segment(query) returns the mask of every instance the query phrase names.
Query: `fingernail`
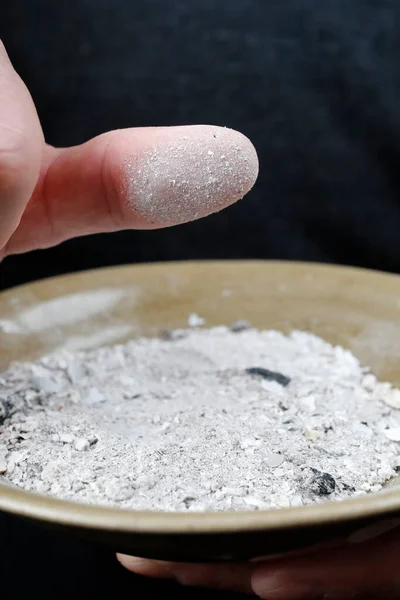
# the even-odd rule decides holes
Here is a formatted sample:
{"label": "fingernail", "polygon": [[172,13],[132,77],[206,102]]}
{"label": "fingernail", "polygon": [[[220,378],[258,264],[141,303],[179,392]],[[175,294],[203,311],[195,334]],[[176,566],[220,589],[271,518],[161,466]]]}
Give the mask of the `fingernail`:
{"label": "fingernail", "polygon": [[273,572],[265,572],[253,574],[252,582],[252,586],[254,593],[264,600],[311,600],[320,596],[315,588],[306,584],[293,582],[291,579],[290,574],[284,571],[277,571]]}
{"label": "fingernail", "polygon": [[125,193],[129,206],[146,222],[162,226],[177,224],[188,222],[218,211],[240,199],[253,187],[258,175],[258,160],[256,152],[250,141],[243,135],[230,129],[211,126],[190,126],[163,130],[148,150],[131,164],[127,162],[125,171],[127,179]]}

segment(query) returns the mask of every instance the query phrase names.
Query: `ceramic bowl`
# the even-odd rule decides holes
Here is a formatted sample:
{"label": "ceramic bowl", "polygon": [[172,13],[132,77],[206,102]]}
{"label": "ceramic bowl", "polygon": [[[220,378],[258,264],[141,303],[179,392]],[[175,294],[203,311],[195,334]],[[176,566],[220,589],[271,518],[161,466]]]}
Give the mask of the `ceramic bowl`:
{"label": "ceramic bowl", "polygon": [[[122,342],[139,335],[154,336],[166,329],[186,326],[189,313],[197,313],[206,320],[206,326],[229,325],[238,320],[249,320],[254,326],[287,332],[296,329],[312,332],[334,344],[340,344],[349,349],[381,379],[400,385],[400,277],[365,270],[299,263],[230,261],[226,262],[170,263],[102,269],[40,281],[0,293],[0,372],[12,361],[34,359],[61,347],[82,348]],[[141,512],[90,506],[37,495],[11,487],[4,480],[0,485],[0,509],[55,529],[106,545],[116,551],[144,557],[184,561],[220,561],[247,560],[301,550],[308,547],[344,540],[354,544],[400,525],[400,492],[396,487],[352,500],[279,510],[196,514]]]}

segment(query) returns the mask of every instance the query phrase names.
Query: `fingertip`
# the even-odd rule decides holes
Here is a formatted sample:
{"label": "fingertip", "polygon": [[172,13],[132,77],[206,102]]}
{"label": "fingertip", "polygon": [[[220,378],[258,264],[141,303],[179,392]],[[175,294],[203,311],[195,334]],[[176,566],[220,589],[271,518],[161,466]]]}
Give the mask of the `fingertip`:
{"label": "fingertip", "polygon": [[189,222],[219,211],[239,200],[251,190],[258,176],[259,165],[256,150],[248,138],[235,130],[214,126],[199,125],[146,130],[128,130],[125,134],[120,149],[121,167],[118,174],[120,194],[125,211],[134,214],[144,226],[155,227],[164,227]]}
{"label": "fingertip", "polygon": [[290,577],[290,574],[281,569],[273,568],[267,565],[256,568],[253,572],[251,579],[252,591],[263,600],[310,600],[316,597],[317,593],[315,587],[295,581]]}
{"label": "fingertip", "polygon": [[139,575],[156,578],[171,579],[175,578],[172,572],[168,567],[168,563],[160,561],[145,559],[121,554],[117,554],[117,559],[123,567]]}
{"label": "fingertip", "polygon": [[129,570],[139,575],[156,578],[173,580],[185,586],[212,588],[222,590],[229,590],[242,592],[250,594],[252,591],[250,583],[250,577],[251,567],[246,563],[237,564],[231,563],[182,563],[144,559],[118,554],[117,558],[122,565]]}

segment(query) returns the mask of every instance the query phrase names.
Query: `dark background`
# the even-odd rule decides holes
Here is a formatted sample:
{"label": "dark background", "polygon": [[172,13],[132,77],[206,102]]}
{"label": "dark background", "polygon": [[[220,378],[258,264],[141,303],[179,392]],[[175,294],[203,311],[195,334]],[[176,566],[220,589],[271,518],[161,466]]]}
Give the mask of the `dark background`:
{"label": "dark background", "polygon": [[76,144],[108,129],[134,126],[212,123],[239,129],[252,139],[260,156],[260,176],[256,187],[246,200],[220,214],[196,223],[158,232],[125,232],[70,241],[55,249],[7,259],[1,269],[2,287],[55,273],[117,263],[189,258],[271,258],[300,259],[352,264],[399,272],[400,268],[399,158],[400,154],[400,2],[392,0],[190,0],[0,0],[0,33],[15,65],[33,94],[48,142],[57,145]]}
{"label": "dark background", "polygon": [[[33,279],[74,270],[130,262],[200,258],[277,258],[341,263],[400,272],[400,3],[396,0],[106,0],[0,0],[0,34],[15,65],[33,94],[48,142],[57,145],[77,144],[109,129],[136,126],[212,123],[239,129],[253,140],[260,157],[260,176],[256,187],[244,201],[220,214],[193,224],[156,232],[129,232],[71,240],[57,248],[6,259],[0,266],[0,287],[4,288]],[[21,598],[29,590],[54,597],[97,598],[102,593],[152,598],[171,590],[165,584],[144,582],[122,571],[110,553],[78,543],[64,541],[5,517],[0,519],[1,547],[0,567],[9,573],[1,583],[3,598]],[[196,596],[173,588],[174,598]]]}

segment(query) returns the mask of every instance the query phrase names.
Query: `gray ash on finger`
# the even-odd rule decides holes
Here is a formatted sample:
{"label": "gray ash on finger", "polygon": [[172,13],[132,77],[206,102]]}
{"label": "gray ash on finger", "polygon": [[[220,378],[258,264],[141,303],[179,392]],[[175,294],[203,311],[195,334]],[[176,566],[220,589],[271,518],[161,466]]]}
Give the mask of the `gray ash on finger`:
{"label": "gray ash on finger", "polygon": [[255,377],[259,377],[266,380],[270,381],[274,381],[285,387],[288,386],[292,379],[278,372],[275,372],[265,368],[261,367],[250,367],[245,370],[247,374]]}

